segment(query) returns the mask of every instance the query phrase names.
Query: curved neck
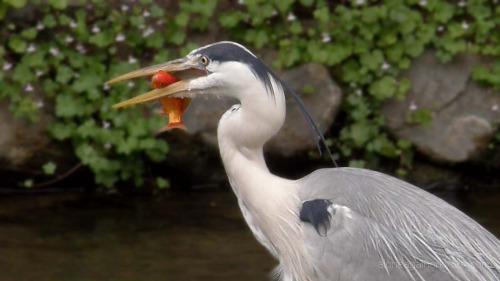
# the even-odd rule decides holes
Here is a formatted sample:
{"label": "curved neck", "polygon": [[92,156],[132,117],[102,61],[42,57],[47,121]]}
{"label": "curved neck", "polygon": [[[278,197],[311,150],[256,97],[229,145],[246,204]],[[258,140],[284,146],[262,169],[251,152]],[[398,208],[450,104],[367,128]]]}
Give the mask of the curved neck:
{"label": "curved neck", "polygon": [[282,89],[273,83],[274,90],[274,94],[268,93],[262,88],[256,87],[246,89],[244,93],[239,93],[238,97],[241,103],[240,105],[235,105],[225,113],[219,122],[218,131],[218,139],[221,156],[229,177],[233,176],[231,171],[233,166],[240,166],[234,161],[241,162],[246,162],[246,165],[258,167],[267,172],[268,171],[263,154],[263,147],[266,142],[277,133],[284,123],[286,111],[285,97]]}
{"label": "curved neck", "polygon": [[307,254],[304,248],[296,245],[296,241],[302,240],[302,233],[298,225],[294,223],[298,217],[297,210],[300,200],[297,193],[298,187],[296,182],[273,175],[268,169],[263,154],[263,146],[271,137],[275,135],[284,123],[285,115],[285,98],[282,90],[275,89],[274,97],[265,92],[247,93],[240,100],[242,105],[235,105],[222,116],[218,128],[218,139],[221,156],[231,186],[238,199],[244,217],[256,237],[280,262],[280,266],[283,271],[284,280],[292,280],[292,276],[298,276],[299,280],[310,281],[308,270],[313,267],[303,267],[301,261]]}

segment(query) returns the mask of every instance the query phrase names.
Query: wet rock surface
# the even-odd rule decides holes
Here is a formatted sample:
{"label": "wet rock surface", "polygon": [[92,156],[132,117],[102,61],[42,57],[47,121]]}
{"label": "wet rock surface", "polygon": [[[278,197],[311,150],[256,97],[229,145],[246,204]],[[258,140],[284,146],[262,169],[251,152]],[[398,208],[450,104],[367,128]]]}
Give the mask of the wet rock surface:
{"label": "wet rock surface", "polygon": [[0,161],[5,165],[13,167],[24,166],[28,162],[50,143],[50,140],[45,131],[48,124],[49,117],[44,115],[41,116],[37,122],[32,123],[26,120],[12,116],[9,110],[9,106],[6,102],[1,102],[0,106]]}
{"label": "wet rock surface", "polygon": [[[0,103],[0,172],[14,172],[26,175],[35,176],[41,172],[41,166],[48,161],[57,161],[58,167],[63,170],[77,163],[70,146],[64,143],[57,142],[50,138],[47,132],[48,127],[53,118],[51,115],[44,110],[40,110],[36,120],[31,121],[21,118],[13,116],[9,109],[9,104],[5,101]],[[9,178],[0,184],[5,184],[13,179]],[[15,177],[15,175],[9,175]]]}
{"label": "wet rock surface", "polygon": [[[412,88],[403,100],[395,100],[386,104],[383,109],[388,129],[396,136],[411,141],[419,151],[432,159],[444,162],[455,163],[463,162],[474,158],[484,152],[495,131],[495,126],[500,120],[500,95],[491,89],[482,87],[470,79],[471,73],[475,66],[487,63],[486,59],[470,54],[465,54],[458,56],[452,62],[444,64],[438,61],[432,52],[427,52],[416,60],[410,69],[405,75],[411,80]],[[432,120],[429,124],[418,125],[408,122],[408,117],[414,110],[427,109],[431,110]]]}

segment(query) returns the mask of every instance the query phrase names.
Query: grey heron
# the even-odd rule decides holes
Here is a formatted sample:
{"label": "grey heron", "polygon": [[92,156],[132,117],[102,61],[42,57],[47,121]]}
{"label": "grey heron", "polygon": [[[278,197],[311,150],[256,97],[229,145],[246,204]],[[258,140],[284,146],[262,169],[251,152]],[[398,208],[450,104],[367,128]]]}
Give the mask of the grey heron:
{"label": "grey heron", "polygon": [[500,243],[497,238],[468,216],[439,198],[413,185],[388,175],[365,169],[343,167],[317,170],[299,180],[291,180],[273,175],[266,165],[262,147],[283,125],[285,117],[285,95],[291,95],[300,102],[295,94],[257,57],[245,47],[235,42],[223,41],[192,50],[186,57],[124,74],[107,82],[113,83],[138,77],[151,75],[160,70],[173,73],[183,79],[167,87],[157,89],[117,104],[119,108],[169,97],[195,98],[199,96],[220,95],[237,99],[239,104],[232,106],[220,119],[217,131],[220,154],[231,186],[236,196],[244,218],[256,238],[279,262],[275,272],[282,281],[315,281],[354,280],[359,281],[376,280],[393,281],[500,280]]}

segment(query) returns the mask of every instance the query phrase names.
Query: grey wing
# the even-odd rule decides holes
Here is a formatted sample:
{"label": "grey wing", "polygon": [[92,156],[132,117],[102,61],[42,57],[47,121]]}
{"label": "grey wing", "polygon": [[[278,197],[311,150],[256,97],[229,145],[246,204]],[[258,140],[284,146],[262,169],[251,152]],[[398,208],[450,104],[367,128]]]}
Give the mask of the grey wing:
{"label": "grey wing", "polygon": [[304,223],[305,243],[316,270],[319,280],[361,280],[461,280],[500,280],[500,243],[497,238],[460,211],[437,197],[410,184],[387,175],[368,170],[352,168],[321,169],[300,180],[299,198],[304,202],[331,202],[328,225],[308,224],[307,213],[302,209],[301,218]]}

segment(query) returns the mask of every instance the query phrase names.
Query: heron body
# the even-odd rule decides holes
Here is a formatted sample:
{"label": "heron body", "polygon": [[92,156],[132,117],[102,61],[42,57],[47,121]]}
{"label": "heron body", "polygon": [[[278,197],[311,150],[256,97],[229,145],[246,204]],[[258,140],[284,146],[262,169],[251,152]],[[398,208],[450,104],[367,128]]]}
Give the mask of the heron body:
{"label": "heron body", "polygon": [[195,97],[199,95],[223,95],[238,99],[240,103],[230,108],[222,117],[218,126],[218,138],[220,153],[230,183],[246,221],[256,238],[279,262],[276,273],[284,281],[351,281],[382,280],[389,281],[414,280],[431,281],[500,280],[500,243],[497,238],[460,211],[437,197],[405,182],[384,174],[364,169],[348,168],[334,168],[318,170],[301,179],[291,180],[273,175],[266,166],[263,151],[264,144],[280,130],[285,118],[285,95],[293,93],[249,50],[235,42],[219,42],[192,51],[185,59],[144,69],[116,78],[113,82],[149,74],[154,70],[179,71],[179,75],[189,69],[204,70],[204,75],[187,75],[183,83],[135,98],[118,105],[126,106],[170,95],[180,97]]}

